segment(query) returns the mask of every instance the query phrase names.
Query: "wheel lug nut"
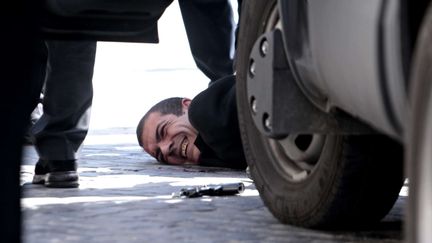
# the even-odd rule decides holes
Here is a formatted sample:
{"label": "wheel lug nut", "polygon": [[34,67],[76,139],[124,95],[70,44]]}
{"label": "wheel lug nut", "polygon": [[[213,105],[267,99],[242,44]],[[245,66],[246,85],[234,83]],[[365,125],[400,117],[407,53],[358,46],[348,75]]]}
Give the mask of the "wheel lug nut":
{"label": "wheel lug nut", "polygon": [[271,117],[267,115],[265,119],[264,120],[264,125],[266,129],[271,130],[272,130],[272,126],[270,118]]}
{"label": "wheel lug nut", "polygon": [[261,44],[261,52],[263,56],[267,55],[269,50],[269,44],[267,40],[265,39],[264,39]]}
{"label": "wheel lug nut", "polygon": [[254,115],[257,113],[257,102],[254,96],[253,98],[252,96],[251,101],[251,108]]}
{"label": "wheel lug nut", "polygon": [[256,65],[254,60],[252,59],[250,63],[250,67],[249,70],[252,77],[254,77],[256,73]]}

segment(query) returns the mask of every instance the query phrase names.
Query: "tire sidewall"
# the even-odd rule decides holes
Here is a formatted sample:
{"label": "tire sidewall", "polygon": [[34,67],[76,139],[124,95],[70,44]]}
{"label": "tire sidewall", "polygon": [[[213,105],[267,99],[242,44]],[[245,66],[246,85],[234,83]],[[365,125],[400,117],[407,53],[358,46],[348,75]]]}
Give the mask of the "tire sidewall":
{"label": "tire sidewall", "polygon": [[[272,211],[277,211],[279,215],[288,215],[291,222],[293,218],[301,224],[313,225],[317,222],[306,223],[311,217],[326,211],[325,207],[331,204],[323,205],[321,198],[328,198],[332,188],[334,188],[335,179],[343,169],[343,164],[333,162],[342,160],[338,157],[341,153],[341,137],[333,136],[327,136],[321,157],[316,167],[306,180],[295,182],[279,173],[278,167],[267,138],[261,135],[254,125],[249,112],[239,112],[239,118],[242,138],[245,152],[252,176],[263,200],[267,207]],[[257,0],[246,8],[242,10],[241,22],[249,23],[240,28],[238,43],[241,43],[238,48],[237,71],[237,100],[239,109],[243,111],[249,111],[248,104],[241,101],[248,100],[246,84],[246,78],[249,61],[245,56],[249,56],[255,40],[261,35],[265,25],[266,18],[270,12],[272,6],[276,5],[276,1]],[[258,8],[261,15],[257,17]],[[287,221],[282,216],[281,221]],[[283,205],[288,201],[290,205]],[[305,208],[312,209],[305,212]],[[298,213],[303,211],[303,215]],[[281,210],[285,212],[281,214]]]}

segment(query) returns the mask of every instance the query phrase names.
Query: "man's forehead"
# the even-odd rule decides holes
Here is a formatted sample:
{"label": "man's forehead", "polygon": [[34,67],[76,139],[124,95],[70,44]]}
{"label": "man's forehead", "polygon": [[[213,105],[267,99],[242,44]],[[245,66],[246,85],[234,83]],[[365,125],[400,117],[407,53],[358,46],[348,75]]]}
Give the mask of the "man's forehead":
{"label": "man's forehead", "polygon": [[151,112],[145,122],[144,127],[148,126],[149,127],[162,121],[163,119],[163,115],[159,112],[152,112],[152,114]]}

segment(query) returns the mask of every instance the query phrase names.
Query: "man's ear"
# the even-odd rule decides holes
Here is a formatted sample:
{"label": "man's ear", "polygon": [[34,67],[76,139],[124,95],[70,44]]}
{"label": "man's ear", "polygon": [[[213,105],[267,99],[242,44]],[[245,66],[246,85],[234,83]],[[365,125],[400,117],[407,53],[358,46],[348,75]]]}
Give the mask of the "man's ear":
{"label": "man's ear", "polygon": [[182,104],[183,110],[187,110],[191,102],[191,99],[187,98],[183,98],[182,100]]}

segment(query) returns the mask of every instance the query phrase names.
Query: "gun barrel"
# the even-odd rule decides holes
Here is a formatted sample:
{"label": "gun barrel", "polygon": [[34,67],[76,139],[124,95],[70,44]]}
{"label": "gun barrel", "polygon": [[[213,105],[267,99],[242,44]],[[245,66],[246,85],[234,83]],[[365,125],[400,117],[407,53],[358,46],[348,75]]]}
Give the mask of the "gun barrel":
{"label": "gun barrel", "polygon": [[231,183],[229,184],[222,184],[221,187],[222,185],[222,190],[225,191],[234,191],[238,193],[240,193],[244,191],[245,189],[245,187],[243,183]]}

